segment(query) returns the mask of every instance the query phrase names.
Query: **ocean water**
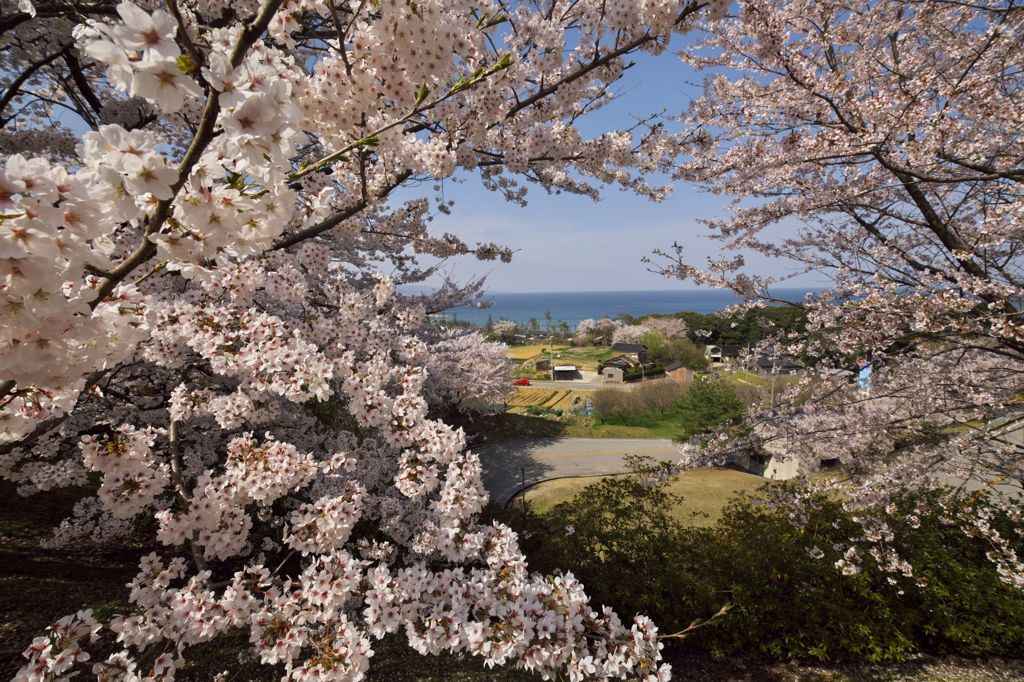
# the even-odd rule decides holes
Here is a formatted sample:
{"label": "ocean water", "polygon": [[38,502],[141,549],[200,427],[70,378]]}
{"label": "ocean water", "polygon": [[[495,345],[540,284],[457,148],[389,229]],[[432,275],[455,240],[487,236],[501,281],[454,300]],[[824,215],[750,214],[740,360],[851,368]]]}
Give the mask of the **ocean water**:
{"label": "ocean water", "polygon": [[[545,311],[550,312],[553,323],[564,321],[573,329],[581,320],[589,318],[614,317],[624,313],[633,316],[655,313],[672,313],[686,311],[709,313],[720,311],[741,300],[729,291],[713,289],[686,289],[681,290],[585,292],[492,293],[484,295],[483,303],[490,307],[455,307],[440,314],[444,317],[483,326],[490,315],[492,321],[510,320],[520,324],[528,324],[531,318],[535,318],[542,329],[546,326]],[[772,295],[783,300],[802,301],[805,295],[817,289],[780,288],[771,291]]]}

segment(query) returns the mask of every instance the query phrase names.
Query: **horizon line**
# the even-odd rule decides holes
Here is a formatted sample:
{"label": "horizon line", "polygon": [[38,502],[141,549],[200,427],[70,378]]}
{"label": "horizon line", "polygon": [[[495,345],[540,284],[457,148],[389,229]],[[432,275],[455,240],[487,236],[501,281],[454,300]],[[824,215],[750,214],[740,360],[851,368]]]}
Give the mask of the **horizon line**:
{"label": "horizon line", "polygon": [[[738,297],[739,295],[726,288],[712,287],[692,287],[677,289],[592,289],[570,290],[538,290],[522,291],[500,290],[484,290],[483,295],[500,294],[560,294],[558,295],[581,293],[589,294],[598,293],[641,293],[704,292],[719,292],[730,293]],[[790,291],[813,292],[827,290],[827,286],[780,286],[767,289],[770,291]],[[404,287],[425,290],[436,291],[437,288],[424,285],[399,285],[399,290]]]}

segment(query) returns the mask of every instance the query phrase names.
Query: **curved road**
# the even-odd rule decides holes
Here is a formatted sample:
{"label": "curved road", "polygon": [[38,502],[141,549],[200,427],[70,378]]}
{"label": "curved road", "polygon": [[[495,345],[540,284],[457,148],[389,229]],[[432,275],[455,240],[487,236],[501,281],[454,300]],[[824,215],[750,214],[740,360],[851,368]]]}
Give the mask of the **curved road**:
{"label": "curved road", "polygon": [[554,438],[510,441],[482,447],[478,451],[483,467],[483,482],[494,502],[504,505],[524,487],[546,480],[559,477],[601,475],[625,472],[624,456],[629,454],[649,456],[659,461],[677,461],[680,455],[677,446],[668,439],[604,439]]}

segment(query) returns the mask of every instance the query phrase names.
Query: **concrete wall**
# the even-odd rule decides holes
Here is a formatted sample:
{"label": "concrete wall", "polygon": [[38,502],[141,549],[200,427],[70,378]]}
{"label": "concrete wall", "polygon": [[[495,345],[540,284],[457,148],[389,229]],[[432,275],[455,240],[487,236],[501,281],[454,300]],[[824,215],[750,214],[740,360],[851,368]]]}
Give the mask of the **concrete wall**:
{"label": "concrete wall", "polygon": [[623,373],[622,369],[615,367],[607,367],[603,369],[602,376],[605,383],[619,383],[623,382]]}
{"label": "concrete wall", "polygon": [[777,480],[788,480],[803,475],[808,475],[817,470],[817,467],[812,465],[802,457],[794,456],[785,457],[778,455],[773,455],[768,462],[762,475],[766,478]]}
{"label": "concrete wall", "polygon": [[[777,480],[786,480],[815,473],[820,469],[820,463],[817,459],[792,453],[792,449],[785,438],[771,439],[763,443],[762,450],[764,455],[768,457],[763,473],[763,477]],[[755,433],[764,436],[769,435],[766,429],[755,427]]]}

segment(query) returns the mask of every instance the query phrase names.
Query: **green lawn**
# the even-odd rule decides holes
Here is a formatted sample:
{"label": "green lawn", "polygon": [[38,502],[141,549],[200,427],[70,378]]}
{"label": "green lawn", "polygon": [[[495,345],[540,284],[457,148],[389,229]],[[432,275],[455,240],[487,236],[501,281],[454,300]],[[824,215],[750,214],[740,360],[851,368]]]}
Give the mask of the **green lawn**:
{"label": "green lawn", "polygon": [[587,438],[658,438],[673,439],[679,436],[681,432],[677,425],[666,422],[662,422],[645,426],[637,426],[601,423],[597,420],[590,420],[585,423],[567,425],[565,435],[570,437]]}
{"label": "green lawn", "polygon": [[[672,511],[675,517],[694,526],[703,527],[711,526],[719,519],[726,504],[741,491],[753,491],[765,484],[765,478],[731,469],[701,469],[688,471],[677,477],[668,487],[669,491],[684,498]],[[526,494],[526,501],[537,513],[545,513],[559,503],[569,500],[585,487],[598,481],[602,477],[582,477],[557,479],[541,483],[529,489]]]}

